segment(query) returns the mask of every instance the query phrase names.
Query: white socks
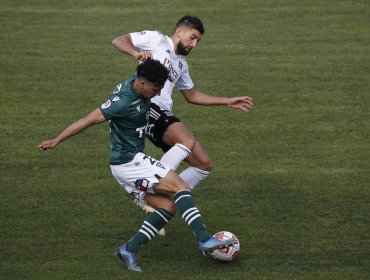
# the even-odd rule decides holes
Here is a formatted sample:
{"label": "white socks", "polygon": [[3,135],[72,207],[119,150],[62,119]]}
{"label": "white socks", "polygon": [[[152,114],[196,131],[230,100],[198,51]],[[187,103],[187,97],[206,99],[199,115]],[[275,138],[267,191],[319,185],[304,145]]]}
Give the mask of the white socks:
{"label": "white socks", "polygon": [[190,166],[182,172],[179,175],[181,179],[188,183],[192,190],[196,185],[197,185],[204,179],[209,175],[209,171],[207,171],[194,167]]}
{"label": "white socks", "polygon": [[175,171],[179,166],[181,163],[191,152],[186,146],[177,143],[169,150],[163,155],[160,161],[164,164],[171,168],[171,169]]}
{"label": "white socks", "polygon": [[[191,152],[187,147],[181,144],[177,143],[169,150],[163,155],[160,161],[164,164],[170,168],[175,171],[177,170],[181,163]],[[209,172],[195,167],[190,166],[179,174],[180,178],[189,184],[192,189],[197,185],[204,179],[209,175]]]}

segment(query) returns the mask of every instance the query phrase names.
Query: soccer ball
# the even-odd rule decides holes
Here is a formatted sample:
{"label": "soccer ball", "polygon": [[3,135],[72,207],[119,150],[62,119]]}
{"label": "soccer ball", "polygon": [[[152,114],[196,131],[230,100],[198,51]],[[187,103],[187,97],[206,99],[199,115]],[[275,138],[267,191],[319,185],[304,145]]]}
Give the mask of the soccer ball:
{"label": "soccer ball", "polygon": [[232,233],[227,231],[220,231],[213,235],[216,238],[223,240],[232,239],[236,241],[236,243],[228,248],[214,250],[211,254],[213,258],[223,262],[229,262],[235,259],[235,257],[239,254],[240,248],[240,243],[238,239],[235,234]]}

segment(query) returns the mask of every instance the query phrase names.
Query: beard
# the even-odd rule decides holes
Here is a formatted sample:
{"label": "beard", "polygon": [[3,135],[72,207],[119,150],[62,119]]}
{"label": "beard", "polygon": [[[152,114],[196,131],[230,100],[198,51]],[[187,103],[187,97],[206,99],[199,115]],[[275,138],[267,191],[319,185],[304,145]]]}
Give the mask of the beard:
{"label": "beard", "polygon": [[187,56],[190,52],[191,51],[187,51],[184,46],[180,41],[177,45],[177,51],[179,55]]}

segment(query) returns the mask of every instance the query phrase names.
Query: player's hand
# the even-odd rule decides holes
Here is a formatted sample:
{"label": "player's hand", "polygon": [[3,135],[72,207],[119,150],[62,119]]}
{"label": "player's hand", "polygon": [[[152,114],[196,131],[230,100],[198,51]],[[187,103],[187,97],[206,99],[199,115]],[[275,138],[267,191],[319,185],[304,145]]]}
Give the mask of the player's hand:
{"label": "player's hand", "polygon": [[55,139],[51,140],[46,140],[41,143],[38,145],[38,149],[41,151],[44,151],[48,149],[51,149],[57,146],[58,145],[58,141]]}
{"label": "player's hand", "polygon": [[238,97],[230,98],[230,101],[228,105],[231,108],[235,109],[239,109],[243,111],[248,112],[253,106],[253,101],[251,97],[247,96],[241,96],[243,97]]}
{"label": "player's hand", "polygon": [[138,54],[137,58],[141,61],[144,62],[144,61],[152,59],[152,53],[149,51],[140,51]]}

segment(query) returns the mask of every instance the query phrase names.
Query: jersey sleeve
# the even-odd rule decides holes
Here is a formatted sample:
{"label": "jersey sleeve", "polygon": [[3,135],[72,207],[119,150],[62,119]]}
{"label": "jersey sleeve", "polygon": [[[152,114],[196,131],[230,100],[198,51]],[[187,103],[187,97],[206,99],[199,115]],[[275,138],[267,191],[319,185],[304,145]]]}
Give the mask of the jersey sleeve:
{"label": "jersey sleeve", "polygon": [[180,76],[178,80],[176,81],[175,85],[178,90],[185,90],[193,88],[194,86],[193,82],[190,75],[189,70],[187,63],[183,66],[183,72]]}
{"label": "jersey sleeve", "polygon": [[99,108],[106,120],[109,120],[117,118],[122,118],[127,117],[128,108],[127,105],[128,103],[124,100],[122,96],[114,95],[112,95],[105,103],[101,104]]}
{"label": "jersey sleeve", "polygon": [[131,33],[130,34],[133,44],[133,46],[139,50],[151,50],[155,49],[156,46],[158,46],[163,35],[161,32],[157,31],[143,31],[139,32],[135,32]]}

